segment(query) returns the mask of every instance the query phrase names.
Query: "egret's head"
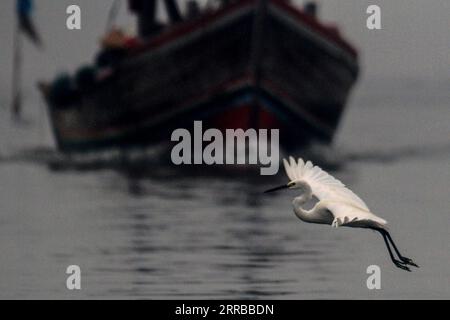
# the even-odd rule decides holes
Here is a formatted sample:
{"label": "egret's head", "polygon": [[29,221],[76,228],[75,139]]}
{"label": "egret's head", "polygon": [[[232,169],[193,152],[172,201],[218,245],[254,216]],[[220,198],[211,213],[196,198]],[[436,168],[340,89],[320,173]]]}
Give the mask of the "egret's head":
{"label": "egret's head", "polygon": [[264,193],[268,193],[280,190],[287,189],[291,189],[300,191],[300,193],[306,193],[310,192],[310,188],[308,184],[305,182],[301,180],[295,180],[288,183],[288,184],[273,188],[265,191]]}

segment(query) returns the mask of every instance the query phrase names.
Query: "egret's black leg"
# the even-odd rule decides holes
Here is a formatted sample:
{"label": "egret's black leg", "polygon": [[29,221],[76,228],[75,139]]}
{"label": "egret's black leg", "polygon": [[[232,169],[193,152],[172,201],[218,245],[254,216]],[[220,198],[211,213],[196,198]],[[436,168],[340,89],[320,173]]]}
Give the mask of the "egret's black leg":
{"label": "egret's black leg", "polygon": [[404,261],[404,263],[418,268],[419,266],[410,259],[406,257],[402,256],[394,242],[390,234],[390,233],[385,230],[383,230],[383,231],[392,245],[398,256],[403,263]]}
{"label": "egret's black leg", "polygon": [[382,236],[387,248],[391,259],[394,264],[399,268],[410,272],[411,270],[405,265],[400,261],[395,259],[395,258],[390,247],[388,239],[383,229],[373,229],[379,232]]}
{"label": "egret's black leg", "polygon": [[382,234],[383,238],[387,247],[391,259],[396,266],[401,269],[405,270],[409,272],[411,271],[402,261],[396,260],[389,245],[389,242],[387,237],[383,232]]}

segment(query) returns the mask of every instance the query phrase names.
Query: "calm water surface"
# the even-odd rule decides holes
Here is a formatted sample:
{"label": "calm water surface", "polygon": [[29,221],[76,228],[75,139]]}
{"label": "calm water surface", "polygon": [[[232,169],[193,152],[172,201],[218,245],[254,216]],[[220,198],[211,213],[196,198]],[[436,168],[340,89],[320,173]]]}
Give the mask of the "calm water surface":
{"label": "calm water surface", "polygon": [[[27,114],[30,123],[12,125],[6,112],[2,110],[0,181],[0,298],[102,298],[151,299],[171,298],[272,299],[356,298],[370,299],[450,298],[450,124],[449,96],[443,84],[419,90],[407,86],[399,89],[381,86],[385,93],[361,90],[347,112],[332,154],[345,166],[335,174],[361,195],[372,210],[390,221],[391,231],[400,248],[422,267],[410,274],[393,267],[379,235],[368,231],[304,224],[297,220],[292,211],[290,202],[295,193],[288,192],[270,196],[261,194],[264,189],[285,179],[282,174],[265,185],[258,179],[183,176],[178,172],[131,178],[127,175],[113,170],[75,171],[51,171],[43,161],[32,161],[22,153],[48,144],[50,135],[40,106]],[[82,270],[82,291],[69,292],[65,286],[67,265],[79,265]],[[366,288],[366,267],[374,263],[382,268],[382,290],[370,291]]]}

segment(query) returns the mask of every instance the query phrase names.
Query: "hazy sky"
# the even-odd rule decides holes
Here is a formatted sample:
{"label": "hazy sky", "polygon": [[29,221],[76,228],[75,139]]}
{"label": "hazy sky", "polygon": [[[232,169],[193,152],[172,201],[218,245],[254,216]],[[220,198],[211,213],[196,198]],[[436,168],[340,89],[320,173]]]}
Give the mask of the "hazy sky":
{"label": "hazy sky", "polygon": [[[327,22],[337,22],[341,27],[342,33],[347,37],[360,49],[363,68],[363,79],[377,78],[401,78],[446,79],[450,78],[450,31],[450,1],[446,0],[321,0],[320,17]],[[33,91],[35,80],[42,78],[52,78],[57,71],[73,70],[82,63],[89,63],[97,49],[97,40],[105,28],[107,12],[113,0],[36,0],[37,11],[35,15],[35,20],[45,41],[45,50],[40,52],[27,42],[25,61],[26,88]],[[1,0],[0,5],[0,36],[2,45],[0,51],[0,103],[4,103],[9,96],[11,71],[12,41],[14,22],[14,0]],[[66,15],[65,10],[69,4],[78,4],[82,10],[82,31],[70,31],[65,28]],[[378,4],[382,11],[382,30],[371,31],[366,28],[366,10],[369,4]],[[118,23],[133,31],[134,22],[123,5]],[[300,4],[304,1],[299,0],[295,2]]]}

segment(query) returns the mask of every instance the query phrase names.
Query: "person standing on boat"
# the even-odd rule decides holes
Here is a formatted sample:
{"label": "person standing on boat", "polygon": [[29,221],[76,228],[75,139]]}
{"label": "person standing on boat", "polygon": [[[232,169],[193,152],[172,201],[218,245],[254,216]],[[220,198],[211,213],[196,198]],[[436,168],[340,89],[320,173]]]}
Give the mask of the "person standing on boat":
{"label": "person standing on boat", "polygon": [[[156,11],[157,0],[128,0],[129,4],[129,9],[137,15],[138,19],[138,30],[140,38],[148,38],[159,33],[163,28],[165,26],[157,21],[157,9]],[[182,19],[179,8],[175,0],[164,0],[164,2],[170,21],[173,24],[181,21]]]}

